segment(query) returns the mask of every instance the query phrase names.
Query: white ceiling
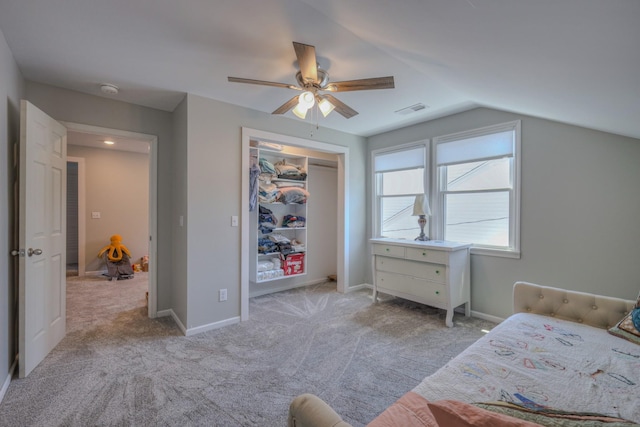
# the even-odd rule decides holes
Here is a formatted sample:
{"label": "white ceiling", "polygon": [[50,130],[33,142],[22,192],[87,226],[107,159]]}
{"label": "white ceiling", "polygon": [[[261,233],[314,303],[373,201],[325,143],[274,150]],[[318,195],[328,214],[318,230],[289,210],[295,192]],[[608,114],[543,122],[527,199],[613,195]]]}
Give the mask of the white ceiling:
{"label": "white ceiling", "polygon": [[[320,66],[329,71],[332,81],[394,75],[396,89],[340,93],[335,96],[361,113],[348,120],[334,112],[319,125],[366,136],[479,106],[511,111],[640,138],[640,0],[183,0],[179,1],[119,0],[0,0],[0,27],[26,79],[102,96],[98,83],[109,82],[120,87],[119,100],[172,111],[187,92],[269,113],[296,94],[292,90],[227,82],[227,75],[295,84],[295,55],[291,41],[315,45]],[[393,112],[419,102],[430,107],[406,117]]]}

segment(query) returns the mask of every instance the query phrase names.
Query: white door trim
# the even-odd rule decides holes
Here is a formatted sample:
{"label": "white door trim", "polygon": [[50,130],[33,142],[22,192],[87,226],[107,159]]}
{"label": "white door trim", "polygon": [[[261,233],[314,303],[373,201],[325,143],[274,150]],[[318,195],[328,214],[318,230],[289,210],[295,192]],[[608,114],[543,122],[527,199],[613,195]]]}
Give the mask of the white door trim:
{"label": "white door trim", "polygon": [[79,164],[78,165],[78,243],[78,276],[81,277],[85,275],[85,264],[86,260],[85,256],[86,234],[86,227],[85,206],[86,202],[85,165],[85,158],[67,156],[67,161]]}
{"label": "white door trim", "polygon": [[123,130],[61,121],[68,130],[105,136],[111,136],[148,141],[150,145],[149,182],[149,280],[148,316],[151,318],[157,317],[157,210],[157,152],[158,136]]}
{"label": "white door trim", "polygon": [[338,183],[337,212],[338,217],[337,226],[338,231],[337,242],[337,291],[343,293],[349,290],[348,280],[349,276],[348,254],[349,250],[348,226],[349,222],[349,182],[347,178],[349,174],[349,147],[340,146],[332,144],[243,127],[242,132],[242,172],[241,237],[241,272],[240,276],[241,284],[241,321],[249,320],[249,241],[250,237],[249,210],[249,181],[250,159],[250,140],[256,140],[305,148],[318,151],[337,154],[338,162]]}

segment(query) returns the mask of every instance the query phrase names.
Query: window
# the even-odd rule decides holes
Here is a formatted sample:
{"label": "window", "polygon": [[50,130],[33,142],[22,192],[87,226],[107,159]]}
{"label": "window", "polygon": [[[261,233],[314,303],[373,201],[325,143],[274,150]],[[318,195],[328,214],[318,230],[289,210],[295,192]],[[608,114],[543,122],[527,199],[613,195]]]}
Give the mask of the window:
{"label": "window", "polygon": [[403,239],[413,239],[421,233],[416,218],[412,216],[414,203],[416,195],[424,194],[427,187],[427,177],[425,171],[427,157],[426,143],[422,143],[389,150],[378,150],[373,152],[374,191],[375,197],[374,219],[375,235],[379,237],[385,237]]}
{"label": "window", "polygon": [[519,257],[519,205],[520,121],[508,123],[447,136],[440,137],[433,139],[436,145],[435,162],[437,168],[436,199],[437,233],[442,239],[473,244],[473,253],[480,253]]}

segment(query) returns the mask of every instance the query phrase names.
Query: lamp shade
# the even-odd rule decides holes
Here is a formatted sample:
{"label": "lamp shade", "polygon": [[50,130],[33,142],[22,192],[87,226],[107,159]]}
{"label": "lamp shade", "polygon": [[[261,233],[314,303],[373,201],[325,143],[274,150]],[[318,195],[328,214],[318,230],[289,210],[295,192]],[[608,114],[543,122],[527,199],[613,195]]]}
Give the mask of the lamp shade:
{"label": "lamp shade", "polygon": [[428,198],[423,194],[416,196],[414,203],[413,212],[412,216],[418,216],[422,215],[431,216],[431,212],[428,200]]}
{"label": "lamp shade", "polygon": [[319,108],[324,117],[327,117],[329,113],[334,110],[335,106],[329,101],[325,98],[319,98],[318,105]]}
{"label": "lamp shade", "polygon": [[303,104],[298,104],[292,111],[294,115],[295,115],[301,119],[305,119],[308,109],[309,108],[302,105]]}
{"label": "lamp shade", "polygon": [[296,107],[292,111],[296,116],[302,119],[305,119],[308,110],[314,105],[315,99],[314,94],[308,91],[306,91],[299,95],[298,99],[298,103]]}

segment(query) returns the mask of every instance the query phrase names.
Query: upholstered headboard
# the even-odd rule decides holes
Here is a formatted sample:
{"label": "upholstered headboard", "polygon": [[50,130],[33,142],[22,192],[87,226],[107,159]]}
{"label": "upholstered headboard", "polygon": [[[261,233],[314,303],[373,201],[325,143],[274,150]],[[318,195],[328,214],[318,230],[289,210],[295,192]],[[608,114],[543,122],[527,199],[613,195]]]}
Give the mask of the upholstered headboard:
{"label": "upholstered headboard", "polygon": [[607,329],[613,326],[632,310],[636,302],[617,298],[550,287],[542,286],[525,282],[515,282],[513,292],[513,313],[525,312],[544,315],[585,324],[600,328]]}

